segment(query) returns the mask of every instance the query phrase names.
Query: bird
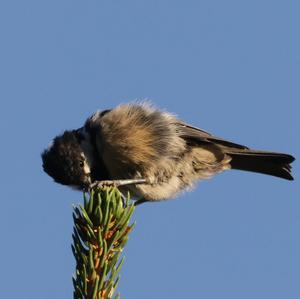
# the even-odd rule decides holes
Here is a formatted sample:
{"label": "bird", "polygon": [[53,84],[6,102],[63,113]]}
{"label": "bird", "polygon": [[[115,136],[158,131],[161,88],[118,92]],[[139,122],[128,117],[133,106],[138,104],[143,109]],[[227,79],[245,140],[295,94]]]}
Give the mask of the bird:
{"label": "bird", "polygon": [[161,201],[173,198],[182,191],[191,189],[197,182],[211,177],[226,170],[235,169],[265,174],[292,181],[291,164],[295,159],[292,155],[283,153],[251,149],[246,146],[217,137],[201,129],[184,122],[171,113],[158,109],[148,102],[133,102],[119,105],[111,110],[97,111],[88,118],[83,126],[77,129],[64,131],[61,135],[55,137],[49,147],[42,152],[43,170],[58,183],[69,186],[77,190],[87,191],[92,187],[102,182],[115,184],[120,187],[121,192],[130,192],[131,196],[140,203],[148,201],[153,202]]}

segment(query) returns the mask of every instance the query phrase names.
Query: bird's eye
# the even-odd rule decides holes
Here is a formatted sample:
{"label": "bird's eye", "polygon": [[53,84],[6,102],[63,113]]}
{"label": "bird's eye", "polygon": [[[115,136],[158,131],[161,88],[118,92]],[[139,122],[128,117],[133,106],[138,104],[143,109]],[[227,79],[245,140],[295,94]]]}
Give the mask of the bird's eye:
{"label": "bird's eye", "polygon": [[84,166],[84,162],[85,161],[81,160],[79,162],[80,167],[83,168]]}

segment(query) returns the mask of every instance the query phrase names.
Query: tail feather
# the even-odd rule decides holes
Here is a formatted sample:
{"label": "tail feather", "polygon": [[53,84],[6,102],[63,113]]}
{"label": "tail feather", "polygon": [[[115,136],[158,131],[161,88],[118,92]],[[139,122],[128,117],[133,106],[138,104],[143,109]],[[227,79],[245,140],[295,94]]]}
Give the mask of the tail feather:
{"label": "tail feather", "polygon": [[291,167],[290,163],[291,163],[296,159],[292,156],[287,154],[261,151],[257,151],[245,149],[246,150],[235,151],[226,153],[232,158],[230,163],[232,169],[236,169],[266,174],[290,180],[294,179],[291,173]]}

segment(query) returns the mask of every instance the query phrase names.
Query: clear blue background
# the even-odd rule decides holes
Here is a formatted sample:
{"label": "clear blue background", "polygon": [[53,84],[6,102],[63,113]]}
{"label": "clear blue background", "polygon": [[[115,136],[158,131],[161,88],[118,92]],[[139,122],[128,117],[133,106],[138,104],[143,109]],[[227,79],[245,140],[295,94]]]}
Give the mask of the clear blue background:
{"label": "clear blue background", "polygon": [[[74,270],[74,259],[70,250],[72,227],[72,204],[82,202],[82,195],[52,182],[42,171],[40,154],[54,136],[66,129],[80,127],[92,112],[135,99],[151,99],[157,106],[176,113],[180,118],[222,137],[257,148],[287,152],[299,157],[300,59],[299,19],[300,1],[231,1],[102,0],[92,1],[64,0],[43,1],[39,0],[9,1],[0,2],[0,87],[1,161],[0,274],[1,298],[73,298],[71,277]],[[177,199],[159,204],[146,204],[137,209],[134,216],[137,225],[125,250],[126,260],[121,273],[120,290],[123,298],[140,298],[271,299],[300,299],[300,216],[299,162],[295,161],[294,166],[296,181],[291,182],[271,177],[236,171],[226,172],[209,181],[202,182],[193,192],[180,195]]]}

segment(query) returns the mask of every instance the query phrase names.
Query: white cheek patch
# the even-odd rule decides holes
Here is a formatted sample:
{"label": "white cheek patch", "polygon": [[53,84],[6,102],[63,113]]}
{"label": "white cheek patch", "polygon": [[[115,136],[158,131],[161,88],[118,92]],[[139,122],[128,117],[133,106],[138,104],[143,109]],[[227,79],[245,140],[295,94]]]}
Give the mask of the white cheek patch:
{"label": "white cheek patch", "polygon": [[86,163],[89,167],[93,167],[92,166],[94,162],[94,159],[93,154],[94,156],[93,146],[91,144],[89,136],[90,135],[86,135],[84,140],[81,141],[81,144],[80,144],[83,151],[83,156],[85,157]]}
{"label": "white cheek patch", "polygon": [[89,166],[85,161],[84,166],[84,168],[83,169],[85,174],[90,174],[91,171]]}
{"label": "white cheek patch", "polygon": [[91,170],[88,162],[84,153],[82,153],[81,156],[82,157],[84,161],[83,172],[86,174],[90,174],[91,172]]}

